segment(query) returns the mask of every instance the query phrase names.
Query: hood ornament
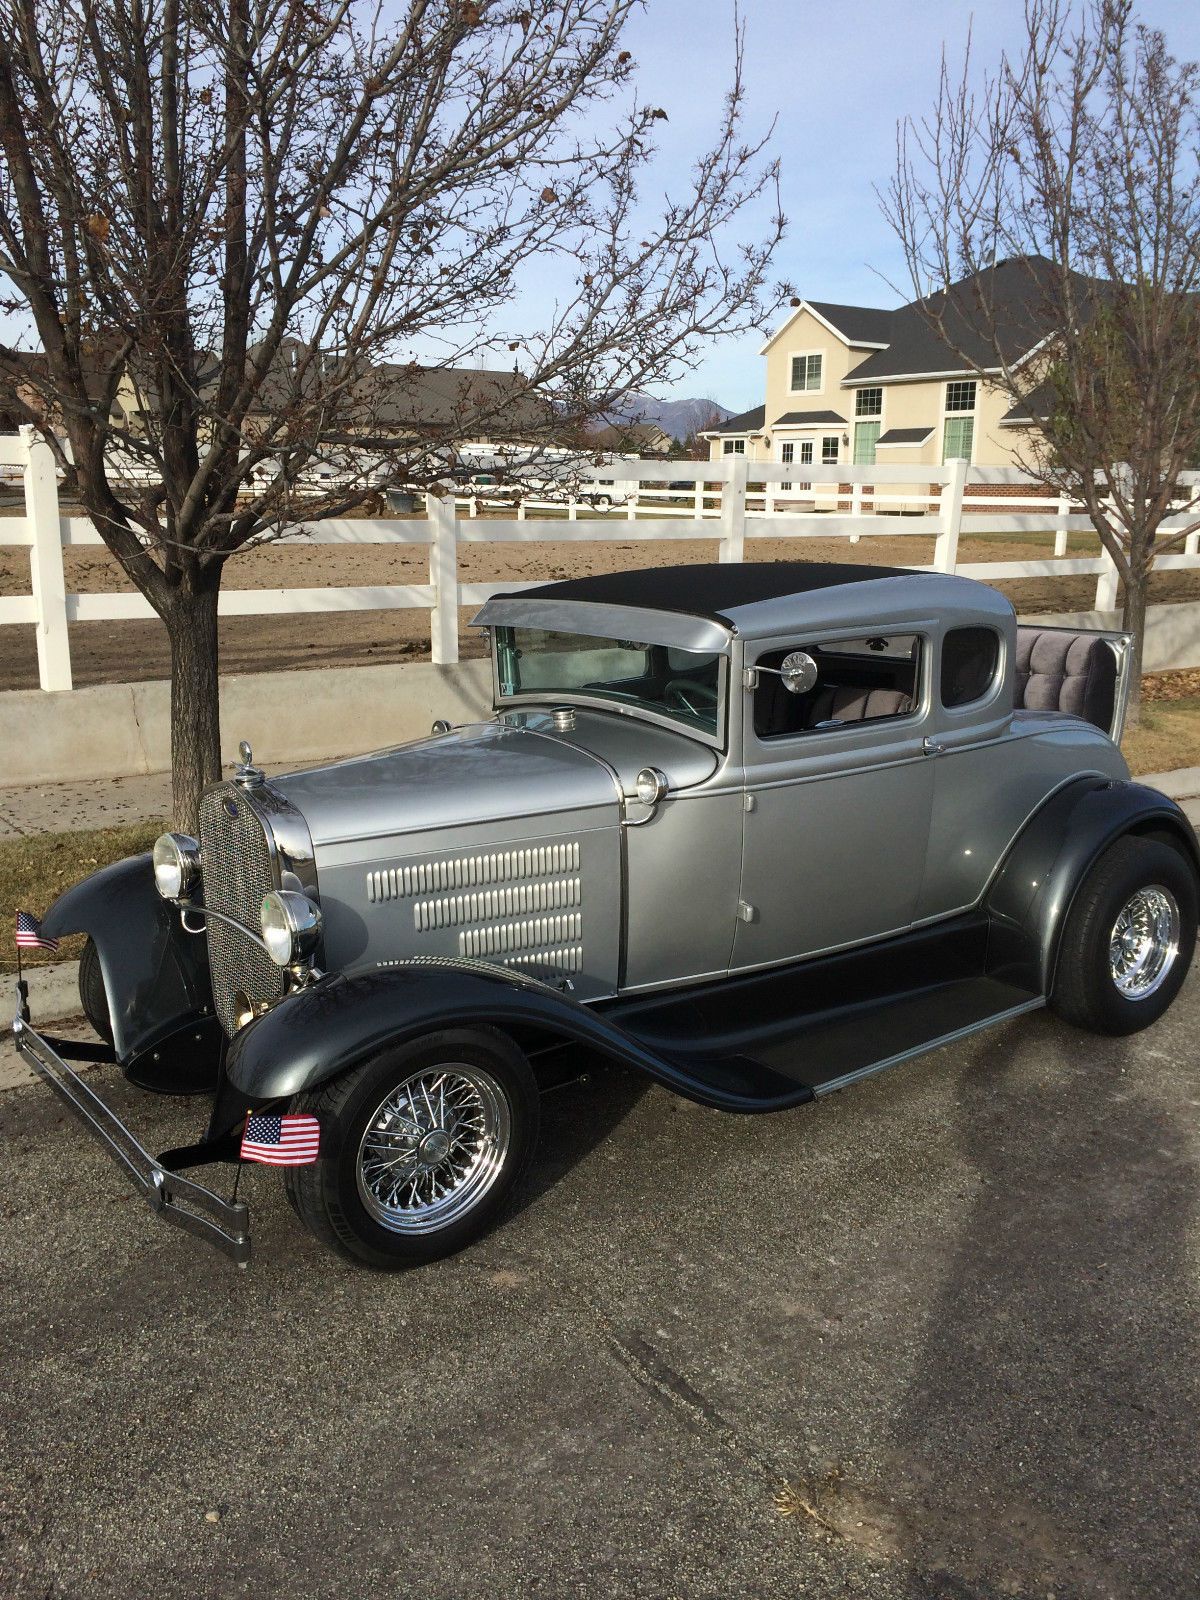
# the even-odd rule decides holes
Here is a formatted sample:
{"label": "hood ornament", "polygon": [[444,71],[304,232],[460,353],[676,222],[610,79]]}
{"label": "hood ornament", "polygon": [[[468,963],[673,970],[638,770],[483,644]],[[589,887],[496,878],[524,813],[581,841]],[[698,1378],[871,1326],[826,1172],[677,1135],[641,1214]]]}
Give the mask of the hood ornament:
{"label": "hood ornament", "polygon": [[234,781],[244,787],[250,788],[261,784],[266,780],[263,771],[253,765],[253,751],[249,742],[244,740],[239,743],[240,764],[234,770]]}

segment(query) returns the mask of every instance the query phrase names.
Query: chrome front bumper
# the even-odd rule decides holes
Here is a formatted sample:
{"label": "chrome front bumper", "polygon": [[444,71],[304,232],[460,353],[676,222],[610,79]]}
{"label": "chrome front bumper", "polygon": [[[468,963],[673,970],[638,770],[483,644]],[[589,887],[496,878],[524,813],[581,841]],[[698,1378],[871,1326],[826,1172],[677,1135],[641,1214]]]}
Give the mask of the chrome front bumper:
{"label": "chrome front bumper", "polygon": [[81,1119],[132,1181],[157,1217],[210,1243],[244,1268],[250,1257],[247,1204],[228,1201],[190,1179],[163,1166],[151,1156],[119,1118],[40,1034],[19,1013],[11,1024],[16,1048],[29,1065]]}

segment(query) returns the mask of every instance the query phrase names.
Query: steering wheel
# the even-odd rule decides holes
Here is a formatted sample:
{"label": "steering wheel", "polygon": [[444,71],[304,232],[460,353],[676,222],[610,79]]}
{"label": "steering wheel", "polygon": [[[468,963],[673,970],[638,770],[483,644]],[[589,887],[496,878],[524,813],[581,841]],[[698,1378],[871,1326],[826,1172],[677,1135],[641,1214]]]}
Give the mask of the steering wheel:
{"label": "steering wheel", "polygon": [[697,718],[703,718],[718,706],[718,695],[716,689],[707,684],[684,678],[670,680],[665,686],[663,692],[663,703],[675,709],[680,709]]}

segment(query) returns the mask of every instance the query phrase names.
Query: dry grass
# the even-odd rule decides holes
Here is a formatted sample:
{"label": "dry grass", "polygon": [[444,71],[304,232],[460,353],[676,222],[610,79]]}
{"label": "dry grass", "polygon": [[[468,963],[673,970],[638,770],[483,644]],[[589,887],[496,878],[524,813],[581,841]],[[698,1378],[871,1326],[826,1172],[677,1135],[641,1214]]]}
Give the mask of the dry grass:
{"label": "dry grass", "polygon": [[[129,827],[30,836],[0,843],[0,973],[16,972],[16,951],[13,935],[16,911],[20,909],[42,917],[54,898],[74,883],[110,862],[148,850],[165,826],[160,821]],[[22,965],[31,966],[78,957],[83,941],[81,936],[63,940],[57,953],[35,950],[22,951]]]}
{"label": "dry grass", "polygon": [[1156,773],[1181,768],[1200,766],[1200,697],[1144,700],[1139,725],[1126,731],[1121,745],[1133,774]]}

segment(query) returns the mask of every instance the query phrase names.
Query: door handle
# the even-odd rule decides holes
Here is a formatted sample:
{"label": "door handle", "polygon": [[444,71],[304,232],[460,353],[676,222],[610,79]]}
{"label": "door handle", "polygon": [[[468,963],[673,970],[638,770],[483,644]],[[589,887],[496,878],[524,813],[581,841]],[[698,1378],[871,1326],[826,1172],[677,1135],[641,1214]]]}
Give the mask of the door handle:
{"label": "door handle", "polygon": [[947,746],[931,737],[926,737],[923,741],[923,750],[926,755],[933,756],[943,754]]}

